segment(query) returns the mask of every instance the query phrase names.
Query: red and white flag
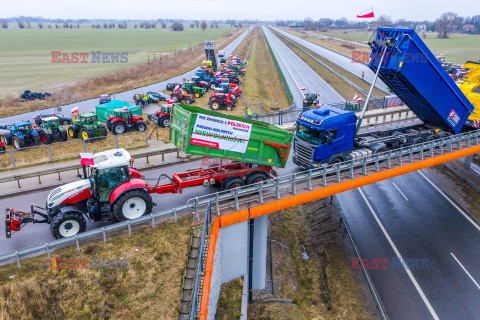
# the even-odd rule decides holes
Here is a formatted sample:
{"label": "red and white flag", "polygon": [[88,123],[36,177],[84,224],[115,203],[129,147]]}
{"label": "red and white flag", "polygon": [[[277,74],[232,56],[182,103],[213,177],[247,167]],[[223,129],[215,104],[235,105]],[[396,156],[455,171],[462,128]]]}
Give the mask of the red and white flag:
{"label": "red and white flag", "polygon": [[358,102],[362,101],[362,98],[360,97],[356,94],[353,98],[353,100]]}
{"label": "red and white flag", "polygon": [[300,89],[301,91],[305,91],[307,89],[305,87],[301,87]]}
{"label": "red and white flag", "polygon": [[363,12],[357,15],[357,18],[375,18],[374,13],[372,8],[370,8],[363,11]]}
{"label": "red and white flag", "polygon": [[83,165],[94,165],[93,157],[93,153],[80,153],[80,157],[81,159],[80,164]]}
{"label": "red and white flag", "polygon": [[79,107],[77,106],[76,108],[75,106],[72,110],[71,108],[71,113],[74,114],[79,114]]}
{"label": "red and white flag", "polygon": [[122,112],[128,112],[129,111],[127,106],[125,106],[120,109]]}

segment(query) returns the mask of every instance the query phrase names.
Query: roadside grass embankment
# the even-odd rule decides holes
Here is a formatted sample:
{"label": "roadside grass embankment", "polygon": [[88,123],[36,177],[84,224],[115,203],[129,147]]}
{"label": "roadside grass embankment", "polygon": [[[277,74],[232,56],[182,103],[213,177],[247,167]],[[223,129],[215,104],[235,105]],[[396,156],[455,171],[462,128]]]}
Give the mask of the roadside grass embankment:
{"label": "roadside grass embankment", "polygon": [[[205,56],[204,47],[204,43],[170,54],[162,56],[154,60],[118,71],[113,73],[90,79],[53,91],[52,96],[45,100],[26,101],[26,102],[15,101],[16,97],[11,96],[0,101],[1,116],[6,116],[19,114],[30,111],[39,110],[80,101],[87,99],[97,98],[100,94],[121,92],[151,84],[163,81],[188,71],[200,65]],[[215,40],[217,49],[222,49],[242,33],[244,28],[235,31]]]}
{"label": "roadside grass embankment", "polygon": [[236,106],[244,112],[245,107],[250,106],[253,113],[259,113],[276,111],[286,109],[291,105],[285,88],[282,84],[282,77],[275,63],[275,61],[268,44],[265,36],[261,28],[256,28],[253,42],[248,63],[247,73],[244,79],[243,89],[244,95]]}
{"label": "roadside grass embankment", "polygon": [[168,222],[158,224],[154,230],[149,226],[141,226],[135,229],[130,237],[126,232],[109,235],[107,245],[100,239],[80,243],[80,253],[75,246],[58,250],[52,253],[52,258],[56,258],[57,269],[52,269],[52,262],[44,255],[22,261],[22,269],[18,270],[16,263],[0,266],[0,319],[8,320],[47,319],[173,319],[178,318],[182,285],[191,232],[190,224],[191,218],[181,218],[178,223]]}

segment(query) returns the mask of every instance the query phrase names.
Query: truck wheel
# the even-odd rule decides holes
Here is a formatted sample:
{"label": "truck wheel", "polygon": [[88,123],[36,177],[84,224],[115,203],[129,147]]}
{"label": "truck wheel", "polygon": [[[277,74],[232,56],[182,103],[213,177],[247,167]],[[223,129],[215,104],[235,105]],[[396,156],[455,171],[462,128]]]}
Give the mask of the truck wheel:
{"label": "truck wheel", "polygon": [[244,180],[237,176],[229,176],[231,177],[227,177],[222,183],[222,190],[228,190],[233,189],[244,186],[245,185]]}
{"label": "truck wheel", "polygon": [[245,180],[247,185],[253,184],[255,183],[262,182],[267,180],[267,177],[261,172],[256,171],[247,175],[246,179]]}
{"label": "truck wheel", "polygon": [[329,163],[329,165],[337,164],[342,162],[344,161],[340,158],[336,158],[332,159]]}
{"label": "truck wheel", "polygon": [[14,136],[12,140],[12,143],[15,148],[15,149],[20,150],[25,148],[25,144],[24,140],[19,138],[20,137]]}
{"label": "truck wheel", "polygon": [[220,103],[218,102],[213,102],[211,105],[211,109],[214,110],[219,110],[220,108]]}
{"label": "truck wheel", "polygon": [[116,218],[120,221],[130,220],[138,218],[142,216],[151,212],[153,203],[151,198],[149,194],[142,190],[132,190],[134,191],[127,192],[120,196],[115,202],[113,208],[113,212]]}
{"label": "truck wheel", "polygon": [[71,138],[78,138],[79,130],[79,129],[76,125],[73,125],[69,126],[68,130],[68,134],[70,137]]}
{"label": "truck wheel", "polygon": [[50,226],[50,230],[52,234],[56,239],[74,236],[80,233],[85,232],[86,228],[86,222],[84,216],[78,213],[70,212],[64,213],[59,213],[53,218]]}
{"label": "truck wheel", "polygon": [[159,124],[162,127],[169,127],[170,125],[170,117],[166,116],[165,116],[161,118],[160,117]]}
{"label": "truck wheel", "polygon": [[64,142],[65,141],[67,141],[68,137],[67,131],[65,130],[61,131],[60,132],[60,140]]}
{"label": "truck wheel", "polygon": [[112,133],[115,134],[121,134],[125,133],[127,129],[125,124],[122,122],[117,122],[112,125]]}
{"label": "truck wheel", "polygon": [[142,121],[138,121],[135,125],[136,130],[140,132],[144,132],[146,129],[146,124]]}

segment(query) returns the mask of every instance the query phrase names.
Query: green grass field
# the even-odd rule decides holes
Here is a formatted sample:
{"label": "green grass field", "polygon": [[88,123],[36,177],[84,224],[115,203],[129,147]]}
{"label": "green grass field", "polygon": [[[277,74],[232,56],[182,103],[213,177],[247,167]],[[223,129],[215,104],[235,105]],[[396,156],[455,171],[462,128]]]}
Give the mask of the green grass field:
{"label": "green grass field", "polygon": [[[437,33],[426,33],[427,36],[424,40],[427,45],[435,55],[441,54],[443,53],[446,59],[455,63],[465,63],[467,60],[480,61],[480,52],[478,49],[480,46],[480,35],[454,34],[453,33],[449,39],[437,39]],[[348,30],[346,31],[347,33],[330,30],[332,31],[319,33],[319,34],[327,36],[349,40],[350,41],[365,42],[369,40],[372,34],[371,32]]]}
{"label": "green grass field", "polygon": [[[0,98],[11,94],[18,95],[26,89],[34,91],[49,91],[82,80],[105,74],[153,59],[153,53],[158,58],[160,53],[171,52],[178,48],[186,48],[210,39],[215,39],[233,30],[229,25],[221,25],[217,28],[208,28],[204,31],[200,28],[191,29],[186,23],[184,32],[174,32],[167,29],[134,29],[132,25],[125,29],[91,29],[89,24],[77,29],[19,29],[13,28],[0,30],[0,42],[2,46],[0,53],[2,76],[0,80]],[[51,51],[60,51],[69,53],[99,51],[106,53],[128,53],[128,63],[103,64],[81,63],[63,64],[51,63],[52,58]]]}

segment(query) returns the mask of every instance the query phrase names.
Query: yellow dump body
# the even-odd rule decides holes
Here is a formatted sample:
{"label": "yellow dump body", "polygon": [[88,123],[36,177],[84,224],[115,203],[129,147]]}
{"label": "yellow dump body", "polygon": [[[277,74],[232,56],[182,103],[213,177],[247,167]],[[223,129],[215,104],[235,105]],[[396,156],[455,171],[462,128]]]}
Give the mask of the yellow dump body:
{"label": "yellow dump body", "polygon": [[459,86],[461,90],[472,104],[474,105],[475,109],[471,114],[468,119],[480,121],[480,63],[476,62],[468,61],[463,67],[464,69],[468,69],[469,73],[465,76]]}

